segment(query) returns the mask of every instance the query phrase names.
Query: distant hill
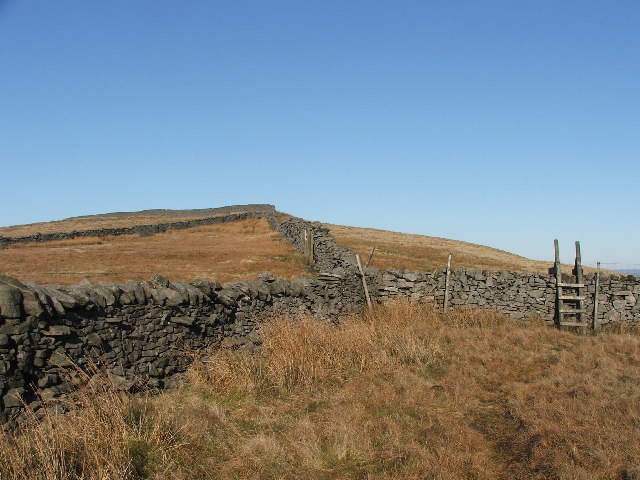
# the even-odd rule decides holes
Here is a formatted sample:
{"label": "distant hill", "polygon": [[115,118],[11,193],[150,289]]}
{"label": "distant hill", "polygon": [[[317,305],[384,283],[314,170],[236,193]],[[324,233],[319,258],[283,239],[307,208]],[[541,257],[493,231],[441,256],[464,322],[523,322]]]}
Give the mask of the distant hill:
{"label": "distant hill", "polygon": [[[48,284],[76,284],[86,278],[95,281],[111,281],[120,283],[130,280],[145,280],[158,273],[172,280],[216,280],[222,283],[255,278],[261,272],[270,271],[279,278],[290,278],[304,275],[306,268],[302,256],[271,227],[266,218],[250,218],[230,222],[169,231],[149,236],[129,235],[98,237],[83,237],[53,241],[14,244],[0,250],[0,273],[20,280]],[[84,230],[156,224],[174,221],[244,212],[243,208],[228,208],[191,211],[151,211],[78,217],[62,221],[10,227],[0,230],[0,235],[15,236],[78,230]]]}
{"label": "distant hill", "polygon": [[129,212],[118,212],[72,217],[61,220],[4,227],[0,227],[0,236],[16,237],[32,235],[38,233],[51,233],[77,231],[105,228],[122,228],[140,225],[150,225],[169,222],[212,217],[216,216],[250,211],[271,212],[275,213],[275,206],[267,204],[251,204],[247,205],[237,205],[213,208],[199,209],[183,209],[179,210],[165,209],[157,209]]}
{"label": "distant hill", "polygon": [[[157,273],[174,280],[214,279],[222,282],[251,279],[262,271],[269,270],[279,277],[288,278],[305,274],[306,268],[301,254],[271,229],[266,219],[248,219],[215,225],[203,226],[181,230],[172,230],[149,237],[126,235],[115,237],[86,237],[48,242],[15,244],[0,250],[0,273],[26,281],[57,284],[74,284],[84,279],[113,281],[144,280]],[[372,246],[377,246],[371,265],[383,269],[391,268],[426,271],[441,270],[446,266],[448,253],[452,253],[452,267],[482,270],[507,270],[547,273],[553,263],[536,261],[491,247],[442,238],[336,225],[327,225],[339,244],[359,254],[364,263]],[[253,211],[274,213],[283,221],[290,216],[276,211],[273,205],[257,204],[190,210],[148,210],[137,212],[120,212],[77,217],[56,221],[0,228],[0,236],[14,237],[50,233],[148,225]],[[571,266],[566,265],[563,271],[570,272]]]}
{"label": "distant hill", "polygon": [[[526,272],[548,273],[554,262],[537,261],[495,248],[462,241],[412,234],[408,234],[383,230],[333,225],[327,225],[337,240],[338,244],[359,254],[364,262],[375,244],[376,248],[371,265],[383,269],[389,268],[426,271],[441,270],[446,267],[448,254],[452,253],[452,268],[470,268],[478,270],[508,270]],[[563,272],[570,273],[573,265],[563,265]],[[594,272],[592,267],[584,267],[585,272]],[[607,269],[604,273],[615,273]]]}

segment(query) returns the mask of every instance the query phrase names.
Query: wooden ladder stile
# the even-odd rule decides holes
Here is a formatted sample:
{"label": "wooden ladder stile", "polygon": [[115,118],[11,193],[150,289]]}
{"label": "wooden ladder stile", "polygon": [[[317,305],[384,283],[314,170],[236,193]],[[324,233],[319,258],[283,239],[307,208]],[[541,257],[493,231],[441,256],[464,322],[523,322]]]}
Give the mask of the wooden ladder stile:
{"label": "wooden ladder stile", "polygon": [[[587,327],[588,323],[583,319],[584,309],[584,302],[585,298],[584,293],[583,272],[581,262],[581,256],[580,241],[575,241],[576,254],[574,268],[572,272],[575,278],[575,282],[563,282],[561,274],[561,265],[560,260],[558,239],[554,240],[555,258],[555,263],[554,267],[556,280],[556,311],[555,320],[557,328],[564,327]],[[572,318],[565,320],[565,315],[570,315]],[[565,289],[571,290],[567,293]]]}

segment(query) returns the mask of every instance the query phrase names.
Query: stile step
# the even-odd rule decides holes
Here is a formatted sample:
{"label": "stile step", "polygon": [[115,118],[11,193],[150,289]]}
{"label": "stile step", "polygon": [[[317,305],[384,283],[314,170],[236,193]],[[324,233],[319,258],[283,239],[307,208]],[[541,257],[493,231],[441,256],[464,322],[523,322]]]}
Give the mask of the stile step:
{"label": "stile step", "polygon": [[582,296],[568,295],[562,295],[558,298],[560,298],[560,300],[571,300],[576,301],[581,300],[585,300],[586,297]]}
{"label": "stile step", "polygon": [[580,283],[567,283],[562,282],[558,283],[559,288],[560,287],[575,288],[584,288],[585,286],[584,284]]}
{"label": "stile step", "polygon": [[586,327],[590,325],[588,323],[580,322],[562,322],[561,321],[560,326],[579,327]]}
{"label": "stile step", "polygon": [[573,314],[585,313],[585,310],[583,309],[560,309],[560,313],[564,314],[568,313]]}

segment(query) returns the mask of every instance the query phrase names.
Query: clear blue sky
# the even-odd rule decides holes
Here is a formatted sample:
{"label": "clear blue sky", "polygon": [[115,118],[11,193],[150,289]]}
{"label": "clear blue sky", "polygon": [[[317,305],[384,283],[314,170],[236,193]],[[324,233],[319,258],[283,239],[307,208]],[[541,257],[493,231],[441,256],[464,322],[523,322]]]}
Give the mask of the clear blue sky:
{"label": "clear blue sky", "polygon": [[0,225],[21,224],[87,214],[155,208],[200,208],[245,203],[274,203],[280,211],[315,220],[453,238],[492,246],[537,259],[552,258],[554,238],[560,238],[564,262],[572,261],[573,240],[582,240],[584,261],[640,263],[640,1],[376,1],[332,1],[0,0],[0,182],[2,194]]}

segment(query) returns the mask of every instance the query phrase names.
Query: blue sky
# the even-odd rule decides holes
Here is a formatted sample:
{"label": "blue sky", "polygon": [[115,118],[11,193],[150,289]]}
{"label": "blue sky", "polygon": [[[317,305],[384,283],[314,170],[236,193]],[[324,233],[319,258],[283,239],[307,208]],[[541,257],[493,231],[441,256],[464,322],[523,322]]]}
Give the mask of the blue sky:
{"label": "blue sky", "polygon": [[554,237],[560,239],[564,261],[571,261],[573,240],[582,240],[584,261],[640,263],[640,1],[302,1],[0,0],[0,167],[3,198],[0,225],[21,224],[87,214],[159,208],[201,208],[244,203],[273,203],[282,211],[315,220],[453,238],[496,247],[536,259],[552,258]]}

